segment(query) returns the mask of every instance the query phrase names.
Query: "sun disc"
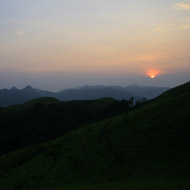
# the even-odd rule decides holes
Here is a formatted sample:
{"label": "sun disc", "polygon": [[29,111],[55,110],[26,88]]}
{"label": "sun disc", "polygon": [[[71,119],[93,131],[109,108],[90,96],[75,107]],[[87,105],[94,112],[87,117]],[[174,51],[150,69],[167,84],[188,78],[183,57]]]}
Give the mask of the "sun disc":
{"label": "sun disc", "polygon": [[148,76],[152,79],[156,78],[158,75],[159,73],[160,75],[160,71],[158,70],[150,70],[146,73],[147,75]]}

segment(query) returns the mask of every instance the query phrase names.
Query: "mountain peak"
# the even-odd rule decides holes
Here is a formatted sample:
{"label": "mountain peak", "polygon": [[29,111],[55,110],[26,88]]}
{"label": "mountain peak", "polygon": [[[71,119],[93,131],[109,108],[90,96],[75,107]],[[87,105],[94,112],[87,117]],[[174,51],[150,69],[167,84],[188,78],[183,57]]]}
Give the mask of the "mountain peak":
{"label": "mountain peak", "polygon": [[19,90],[17,88],[13,86],[10,90]]}
{"label": "mountain peak", "polygon": [[32,89],[33,91],[33,87],[32,87],[29,85],[28,85],[24,88],[22,89],[25,90],[31,90]]}

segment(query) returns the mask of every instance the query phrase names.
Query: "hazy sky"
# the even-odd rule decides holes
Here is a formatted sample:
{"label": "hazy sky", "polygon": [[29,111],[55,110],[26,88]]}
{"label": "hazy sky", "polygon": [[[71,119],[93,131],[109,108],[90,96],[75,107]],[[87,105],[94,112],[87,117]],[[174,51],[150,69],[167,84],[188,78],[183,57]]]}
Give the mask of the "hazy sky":
{"label": "hazy sky", "polygon": [[[99,84],[112,85],[128,85],[132,83],[136,83],[145,85],[166,86],[174,86],[190,80],[190,0],[110,0],[0,0],[0,88],[15,86],[19,87],[23,87],[28,84],[41,88],[55,90],[83,85],[87,84],[92,85]],[[151,79],[145,75],[150,72],[158,72],[158,77]]]}

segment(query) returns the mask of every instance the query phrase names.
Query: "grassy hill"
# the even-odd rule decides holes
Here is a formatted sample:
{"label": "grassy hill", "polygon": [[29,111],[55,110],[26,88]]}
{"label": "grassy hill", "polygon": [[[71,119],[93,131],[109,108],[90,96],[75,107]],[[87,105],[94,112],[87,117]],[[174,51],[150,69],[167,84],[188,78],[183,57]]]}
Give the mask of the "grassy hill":
{"label": "grassy hill", "polygon": [[44,98],[39,98],[31,100],[28,101],[22,104],[17,105],[13,105],[6,108],[5,110],[23,110],[28,109],[33,107],[37,104],[49,105],[52,104],[58,104],[62,101],[60,101],[55,98],[49,97],[42,97]]}
{"label": "grassy hill", "polygon": [[95,122],[107,118],[118,115],[124,112],[130,108],[128,105],[128,101],[118,101],[111,98],[105,98],[97,100],[81,101],[72,101],[62,102],[57,100],[53,98],[39,98],[22,104],[0,109],[0,155],[7,153],[14,150],[28,146],[33,144],[37,144],[60,136],[77,128],[84,124]]}
{"label": "grassy hill", "polygon": [[171,90],[159,98],[143,106],[122,115],[92,124],[83,126],[79,129],[74,131],[54,140],[23,149],[0,157],[0,189],[6,190],[13,189],[68,190],[86,190],[105,189],[118,190],[122,189],[137,190],[143,190],[162,189],[169,190],[190,189],[190,123],[189,111],[190,103],[189,83]]}
{"label": "grassy hill", "polygon": [[157,99],[164,99],[173,97],[183,95],[189,93],[190,93],[190,82],[188,82],[184,84],[176,87],[172,89],[165,92],[156,98]]}

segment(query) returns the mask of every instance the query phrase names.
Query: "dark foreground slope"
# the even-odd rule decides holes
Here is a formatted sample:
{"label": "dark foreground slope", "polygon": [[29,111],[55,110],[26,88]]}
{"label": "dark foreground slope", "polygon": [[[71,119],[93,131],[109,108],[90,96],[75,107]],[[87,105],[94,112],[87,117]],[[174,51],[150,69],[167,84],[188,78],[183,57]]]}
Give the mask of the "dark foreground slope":
{"label": "dark foreground slope", "polygon": [[[190,119],[189,115],[190,101],[190,93],[186,90],[182,93],[175,93],[175,95],[169,95],[165,98],[155,100],[144,106],[123,115],[81,128],[58,139],[23,149],[4,156],[0,157],[0,189],[51,189],[78,190],[93,189],[111,189],[118,190],[122,189],[137,190],[150,190],[155,189],[160,190],[162,189],[169,190],[190,189]],[[189,88],[188,84],[178,88]]]}
{"label": "dark foreground slope", "polygon": [[172,89],[165,92],[156,98],[158,100],[169,98],[175,97],[178,96],[185,94],[190,93],[190,82],[188,82],[184,84],[176,87]]}
{"label": "dark foreground slope", "polygon": [[54,98],[41,98],[32,100],[23,104],[0,109],[0,155],[11,152],[11,151],[31,145],[40,143],[61,136],[66,133],[72,131],[84,124],[100,121],[100,120],[118,115],[125,112],[130,108],[129,105],[130,101],[118,101],[111,98],[105,98],[97,100],[81,101],[73,101],[61,102]]}

